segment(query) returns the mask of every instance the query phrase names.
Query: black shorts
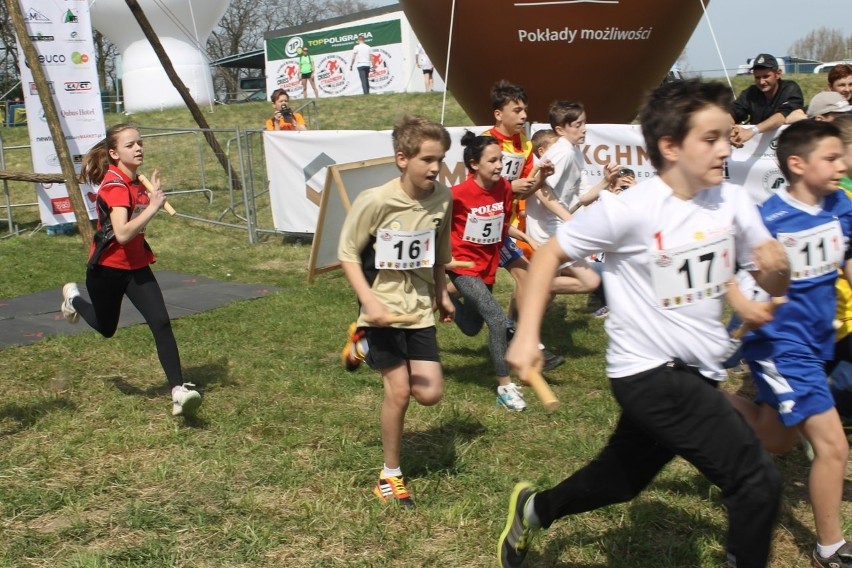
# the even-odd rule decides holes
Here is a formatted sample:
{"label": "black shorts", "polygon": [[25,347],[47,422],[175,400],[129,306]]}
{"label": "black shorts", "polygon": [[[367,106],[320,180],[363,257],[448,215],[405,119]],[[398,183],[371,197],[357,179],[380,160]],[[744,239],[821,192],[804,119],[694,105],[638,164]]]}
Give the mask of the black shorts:
{"label": "black shorts", "polygon": [[425,328],[413,329],[404,329],[388,327],[370,327],[364,328],[369,348],[365,361],[370,368],[377,370],[393,367],[409,360],[440,361],[436,336],[436,330],[435,326]]}
{"label": "black shorts", "polygon": [[301,76],[302,79],[309,79],[312,77],[313,73],[311,72],[307,73],[302,73]]}
{"label": "black shorts", "polygon": [[427,74],[431,76],[433,75],[433,69],[431,68],[429,69],[423,69],[422,71],[424,75],[428,75]]}

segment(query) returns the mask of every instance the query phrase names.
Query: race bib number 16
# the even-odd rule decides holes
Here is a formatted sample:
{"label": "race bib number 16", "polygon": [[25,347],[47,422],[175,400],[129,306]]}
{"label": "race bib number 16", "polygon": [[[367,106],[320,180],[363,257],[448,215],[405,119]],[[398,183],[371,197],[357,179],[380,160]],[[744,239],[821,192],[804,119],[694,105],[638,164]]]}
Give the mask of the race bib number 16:
{"label": "race bib number 16", "polygon": [[434,244],[435,240],[435,229],[430,229],[416,232],[381,229],[377,232],[375,266],[378,269],[409,270],[434,266],[435,258]]}

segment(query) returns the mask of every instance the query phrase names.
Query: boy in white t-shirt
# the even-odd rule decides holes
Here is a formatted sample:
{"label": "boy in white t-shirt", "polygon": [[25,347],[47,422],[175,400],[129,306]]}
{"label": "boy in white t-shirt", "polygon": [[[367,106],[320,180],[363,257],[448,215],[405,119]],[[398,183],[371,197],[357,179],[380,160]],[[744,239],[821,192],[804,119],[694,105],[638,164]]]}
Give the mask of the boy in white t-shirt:
{"label": "boy in white t-shirt", "polygon": [[583,156],[581,146],[585,141],[587,124],[585,111],[582,103],[567,101],[556,101],[549,107],[549,123],[559,137],[547,150],[542,158],[551,162],[553,166],[553,174],[548,177],[538,193],[527,199],[526,207],[527,223],[527,232],[532,239],[543,243],[554,235],[561,222],[570,218],[572,206],[585,205],[594,202],[602,190],[606,189],[619,169],[616,164],[608,164],[603,171],[603,179],[596,185],[584,191],[581,188],[583,165]]}
{"label": "boy in white t-shirt", "polygon": [[498,558],[504,568],[522,565],[533,532],[564,516],[632,500],[676,455],[686,459],[719,488],[730,519],[726,544],[729,567],[756,568],[766,566],[781,492],[781,477],[761,443],[715,385],[724,374],[720,363],[729,341],[721,321],[723,295],[737,262],[750,270],[763,288],[778,296],[786,291],[790,278],[789,264],[782,246],[770,236],[743,188],[723,183],[725,162],[729,154],[731,92],[722,84],[687,80],[661,85],[649,97],[639,115],[649,157],[659,175],[616,197],[603,191],[597,205],[560,226],[555,237],[537,251],[532,261],[517,333],[505,357],[522,380],[542,364],[537,347],[551,276],[562,263],[604,251],[603,276],[612,311],[605,324],[608,335],[607,374],[622,412],[608,444],[594,460],[551,489],[536,491],[528,483],[517,483],[510,499],[508,519],[498,544]]}

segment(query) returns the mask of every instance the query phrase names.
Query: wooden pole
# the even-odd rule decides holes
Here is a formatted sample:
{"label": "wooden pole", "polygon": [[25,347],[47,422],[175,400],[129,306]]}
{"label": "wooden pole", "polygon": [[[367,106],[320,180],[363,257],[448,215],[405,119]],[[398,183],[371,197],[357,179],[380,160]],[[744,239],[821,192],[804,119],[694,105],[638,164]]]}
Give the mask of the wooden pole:
{"label": "wooden pole", "polygon": [[241,184],[235,170],[229,167],[228,158],[216,139],[197,104],[187,88],[176,72],[169,57],[143,11],[136,0],[125,0],[128,6],[133,14],[144,34],[153,48],[167,75],[187,106],[196,122],[203,131],[205,138],[212,149],[222,167],[229,173],[232,186],[236,189],[241,189]]}
{"label": "wooden pole", "polygon": [[25,59],[31,70],[56,152],[58,157],[73,211],[76,217],[76,223],[87,254],[91,245],[93,233],[85,203],[83,199],[72,160],[59,119],[55,102],[50,92],[48,81],[39,61],[38,54],[33,45],[26,28],[19,0],[8,0],[7,6],[19,41],[24,53]]}

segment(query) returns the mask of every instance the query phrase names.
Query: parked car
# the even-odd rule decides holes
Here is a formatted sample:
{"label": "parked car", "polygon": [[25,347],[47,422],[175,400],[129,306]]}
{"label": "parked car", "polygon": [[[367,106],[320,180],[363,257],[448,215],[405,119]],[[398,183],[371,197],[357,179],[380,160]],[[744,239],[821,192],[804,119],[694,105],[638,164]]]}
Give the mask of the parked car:
{"label": "parked car", "polygon": [[852,65],[852,60],[846,59],[848,60],[833,61],[824,63],[815,67],[813,73],[829,73],[836,65],[843,64]]}

